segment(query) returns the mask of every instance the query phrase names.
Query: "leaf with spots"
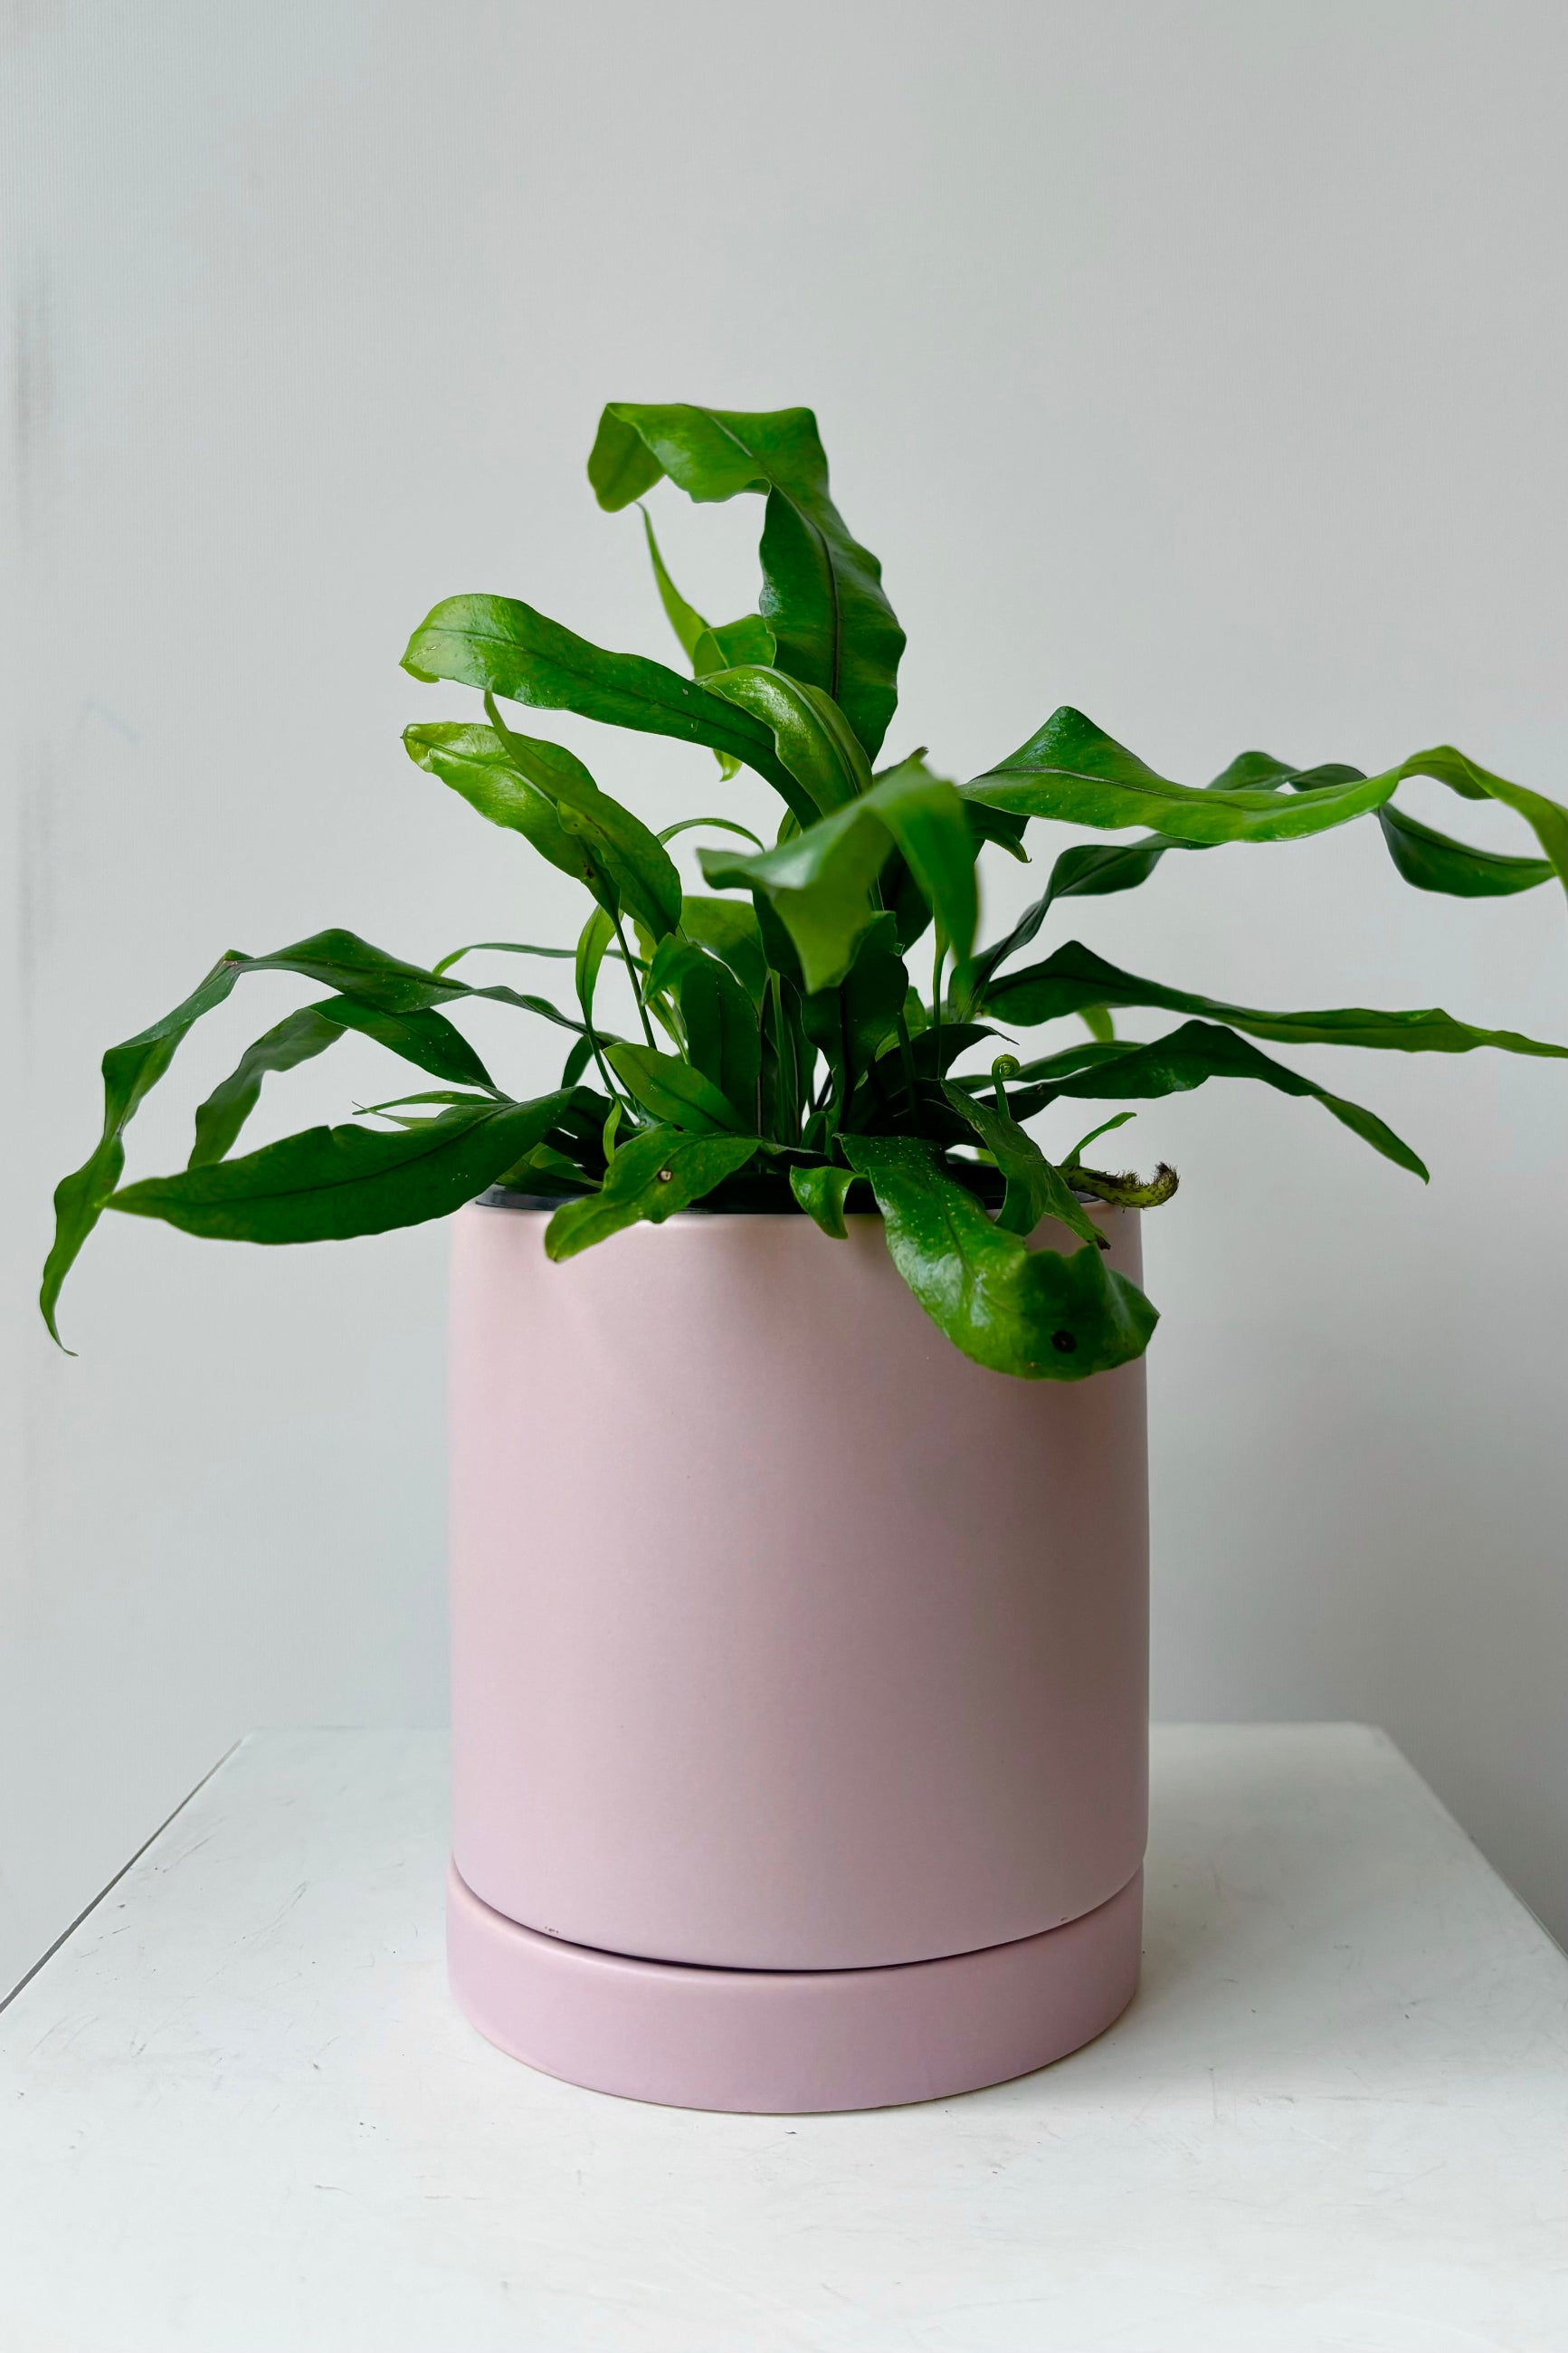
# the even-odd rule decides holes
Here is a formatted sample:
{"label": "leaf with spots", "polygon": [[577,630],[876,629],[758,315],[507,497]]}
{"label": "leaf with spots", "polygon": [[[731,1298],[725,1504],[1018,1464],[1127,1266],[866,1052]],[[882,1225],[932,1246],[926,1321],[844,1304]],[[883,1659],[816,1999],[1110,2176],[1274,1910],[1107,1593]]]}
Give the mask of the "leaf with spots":
{"label": "leaf with spots", "polygon": [[842,1142],[850,1165],[869,1178],[883,1215],[889,1252],[900,1275],[929,1316],[966,1356],[994,1371],[1026,1378],[1075,1381],[1131,1361],[1144,1353],[1158,1314],[1138,1286],[1108,1266],[1097,1246],[1087,1241],[1068,1256],[1050,1250],[1030,1250],[1023,1240],[994,1224],[978,1198],[937,1166],[931,1146],[912,1139],[852,1135]]}

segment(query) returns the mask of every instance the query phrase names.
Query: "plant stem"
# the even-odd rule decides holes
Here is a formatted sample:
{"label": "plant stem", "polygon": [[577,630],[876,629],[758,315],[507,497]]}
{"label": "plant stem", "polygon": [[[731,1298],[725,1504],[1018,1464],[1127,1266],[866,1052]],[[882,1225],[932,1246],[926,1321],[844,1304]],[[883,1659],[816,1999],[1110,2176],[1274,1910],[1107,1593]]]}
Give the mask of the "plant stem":
{"label": "plant stem", "polygon": [[[763,999],[758,1009],[759,1033],[758,1066],[755,1094],[755,1111],[756,1131],[760,1137],[763,1133],[763,1071],[767,1041],[767,996],[765,992]],[[779,1073],[778,1085],[782,1089],[782,1054],[778,1050],[778,1042],[775,1037],[775,1064]],[[769,976],[776,982],[776,975]]]}
{"label": "plant stem", "polygon": [[789,1141],[797,1145],[801,1143],[805,1110],[804,1097],[806,1082],[801,1065],[800,1044],[796,1022],[786,1010],[784,1000],[782,977],[775,973],[771,976],[781,1040],[781,1086],[783,1065],[782,1045],[787,1039],[789,1070],[787,1101],[789,1108]]}
{"label": "plant stem", "polygon": [[778,1073],[776,1106],[779,1142],[800,1143],[803,1117],[801,1072],[795,1029],[785,1013],[781,976],[771,969],[768,976],[768,994],[772,1006]]}
{"label": "plant stem", "polygon": [[932,994],[933,1069],[938,1079],[942,1077],[941,1039],[942,1000],[942,971],[946,955],[947,944],[940,925],[934,927],[934,944]]}
{"label": "plant stem", "polygon": [[624,932],[618,911],[612,920],[626,964],[647,1047],[657,1051],[656,1043],[644,1000],[642,987]]}
{"label": "plant stem", "polygon": [[605,1060],[596,1031],[590,1029],[589,1034],[595,1060],[606,1092],[612,1103],[625,1109]]}
{"label": "plant stem", "polygon": [[900,1008],[897,1018],[901,1067],[908,1095],[911,1120],[917,1115],[917,1079],[913,1060],[911,1045],[904,1014]]}

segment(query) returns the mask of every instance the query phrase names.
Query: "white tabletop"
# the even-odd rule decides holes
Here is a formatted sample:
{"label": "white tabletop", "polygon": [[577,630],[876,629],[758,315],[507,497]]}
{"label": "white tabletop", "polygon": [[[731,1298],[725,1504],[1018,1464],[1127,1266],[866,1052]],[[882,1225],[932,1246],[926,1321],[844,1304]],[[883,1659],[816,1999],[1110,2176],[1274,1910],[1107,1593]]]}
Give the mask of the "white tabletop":
{"label": "white tabletop", "polygon": [[1144,1990],[1098,2043],[1026,2081],[924,2107],[790,2119],[706,2116],[617,2102],[538,2076],[482,2042],[449,2005],[443,1986],[444,1742],[431,1733],[276,1733],[255,1736],[205,1784],[0,2019],[0,2341],[18,2353],[1559,2353],[1567,2341],[1568,1964],[1381,1734],[1354,1726],[1171,1728],[1156,1735]]}

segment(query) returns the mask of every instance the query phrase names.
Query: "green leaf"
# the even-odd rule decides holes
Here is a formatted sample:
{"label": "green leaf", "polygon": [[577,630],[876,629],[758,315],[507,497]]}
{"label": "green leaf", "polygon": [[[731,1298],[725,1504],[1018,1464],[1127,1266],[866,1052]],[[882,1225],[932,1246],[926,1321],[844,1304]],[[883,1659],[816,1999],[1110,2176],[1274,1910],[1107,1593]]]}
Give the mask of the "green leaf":
{"label": "green leaf", "polygon": [[259,1099],[266,1076],[285,1071],[326,1050],[344,1035],[342,1026],[326,1019],[319,1009],[310,1006],[293,1012],[248,1047],[235,1069],[199,1106],[195,1115],[195,1136],[188,1165],[193,1167],[225,1158]]}
{"label": "green leaf", "polygon": [[812,808],[803,816],[806,824],[868,791],[872,778],[866,756],[841,711],[823,691],[803,683],[776,668],[748,666],[714,672],[703,681],[707,690],[754,715],[771,730],[780,760],[809,797]]}
{"label": "green leaf", "polygon": [[[966,818],[979,845],[994,842],[1017,862],[1030,863],[1027,852],[1022,845],[1028,820],[1026,815],[993,808],[970,797],[964,803]],[[922,753],[910,756],[923,760]]]}
{"label": "green leaf", "polygon": [[651,521],[646,510],[639,508],[650,562],[663,609],[688,660],[692,661],[699,641],[709,629],[709,623],[681,596],[666,566]]}
{"label": "green leaf", "polygon": [[745,839],[760,850],[767,847],[752,829],[732,820],[718,817],[698,817],[680,820],[659,830],[658,839],[661,844],[667,844],[681,833],[696,829],[715,828]]}
{"label": "green leaf", "polygon": [[[900,851],[896,852],[880,877],[879,891],[882,902],[896,917],[899,947],[906,955],[932,923],[931,902]],[[960,799],[971,835],[973,861],[988,840],[997,840],[1014,858],[1029,862],[1019,840],[1027,820],[983,808],[979,803]],[[942,782],[927,765],[923,751],[918,751],[903,762],[878,773],[876,784],[897,773],[908,779],[923,777]]]}
{"label": "green leaf", "polygon": [[897,705],[896,675],[906,640],[882,587],[879,562],[850,537],[826,494],[826,459],[821,460],[820,491],[815,496],[795,495],[780,486],[768,493],[759,552],[763,585],[758,605],[775,641],[777,666],[824,691],[842,708],[868,758],[876,758]]}
{"label": "green leaf", "polygon": [[[798,954],[794,942],[767,893],[758,888],[752,892],[751,908],[758,931],[770,976],[779,976],[800,993],[805,985]],[[795,838],[782,835],[781,839]]]}
{"label": "green leaf", "polygon": [[681,892],[679,874],[664,846],[634,813],[601,791],[584,765],[562,746],[518,733],[505,726],[492,696],[486,694],[487,712],[508,760],[518,773],[550,801],[562,829],[581,844],[599,873],[609,878],[616,899],[612,913],[624,907],[658,939],[679,924]]}
{"label": "green leaf", "polygon": [[523,835],[548,861],[605,899],[612,895],[586,841],[566,832],[551,798],[519,772],[496,731],[489,727],[451,723],[430,723],[405,728],[403,746],[415,764],[449,786],[490,823]]}
{"label": "green leaf", "polygon": [[247,971],[281,970],[333,986],[345,998],[391,1013],[405,1013],[468,999],[497,1002],[532,1012],[558,1026],[575,1029],[579,1026],[544,998],[500,986],[474,987],[397,960],[348,933],[333,930],[268,957],[237,960],[240,968]]}
{"label": "green leaf", "polygon": [[668,736],[728,754],[786,793],[795,788],[775,756],[770,734],[749,716],[656,661],[602,649],[515,599],[470,596],[443,600],[412,635],[402,666],[426,683],[446,678],[535,708],[563,709],[608,724]]}
{"label": "green leaf", "polygon": [[682,902],[681,928],[687,936],[721,959],[736,976],[754,1005],[760,1007],[766,989],[769,970],[755,908],[745,901],[687,893]]}
{"label": "green leaf", "polygon": [[345,930],[330,929],[268,956],[251,958],[236,950],[226,953],[194,993],[160,1021],[105,1054],[102,1063],[104,1110],[100,1140],[84,1166],[64,1179],[55,1192],[56,1235],[43,1271],[39,1309],[58,1343],[57,1307],[62,1282],[118,1183],[124,1166],[123,1132],[146,1094],[166,1070],[180,1042],[196,1020],[225,1000],[242,974],[285,971],[332,988],[359,1004],[398,1014],[468,997],[487,998],[532,1011],[566,1028],[577,1028],[546,1001],[500,987],[476,989],[411,965]]}
{"label": "green leaf", "polygon": [[900,855],[895,851],[884,867],[879,880],[878,895],[893,920],[896,944],[900,954],[909,955],[931,925],[931,911],[927,900]]}
{"label": "green leaf", "polygon": [[614,922],[603,908],[595,908],[584,925],[579,938],[574,956],[574,983],[586,1032],[591,1039],[594,1029],[594,1006],[598,976],[606,953],[615,938]]}
{"label": "green leaf", "polygon": [[836,984],[848,971],[859,942],[879,915],[871,891],[890,848],[888,831],[862,799],[835,813],[763,853],[747,856],[704,847],[698,854],[707,881],[720,888],[746,888],[759,893],[783,926],[797,955],[805,989],[810,993]]}
{"label": "green leaf", "polygon": [[1047,1250],[1030,1250],[1019,1237],[994,1225],[977,1198],[936,1166],[930,1145],[911,1139],[852,1135],[843,1141],[847,1158],[873,1183],[894,1264],[923,1309],[964,1355],[997,1372],[1026,1378],[1077,1380],[1131,1360],[1144,1353],[1158,1314],[1138,1287],[1106,1265],[1099,1249],[1087,1242],[1068,1257]]}
{"label": "green leaf", "polygon": [[581,1079],[594,1055],[594,1042],[591,1037],[585,1035],[577,1039],[568,1052],[563,1064],[560,1082],[563,1089],[574,1088]]}
{"label": "green leaf", "polygon": [[1547,860],[1500,854],[1465,844],[1415,820],[1391,801],[1377,812],[1384,838],[1395,868],[1407,883],[1425,891],[1468,898],[1512,895],[1551,881],[1554,870]]}
{"label": "green leaf", "polygon": [[540,1145],[496,1179],[497,1184],[515,1191],[528,1192],[556,1200],[579,1198],[595,1189],[594,1183],[574,1162],[549,1145]]}
{"label": "green leaf", "polygon": [[351,1125],[314,1128],[244,1156],[135,1184],[116,1193],[108,1206],[129,1214],[156,1218],[198,1236],[273,1244],[291,1244],[379,1233],[443,1217],[483,1190],[548,1133],[566,1098],[558,1094],[530,1103],[450,1109],[413,1129],[387,1134]]}
{"label": "green leaf", "polygon": [[1371,811],[1388,799],[1405,770],[1392,770],[1380,776],[1329,783],[1292,798],[1263,785],[1211,791],[1185,786],[1160,776],[1077,711],[1063,706],[1019,752],[963,787],[965,794],[993,807],[1111,829],[1146,823],[1173,839],[1201,846],[1237,840],[1270,841],[1312,835]]}
{"label": "green leaf", "polygon": [[605,1050],[611,1066],[631,1097],[657,1119],[690,1133],[737,1133],[746,1126],[740,1113],[713,1082],[688,1062],[646,1047],[617,1043]]}
{"label": "green leaf", "polygon": [[[1041,918],[1057,898],[1079,895],[1110,895],[1142,885],[1167,852],[1198,847],[1152,835],[1142,840],[1124,843],[1075,845],[1061,852],[1053,864],[1046,892],[1037,908]],[[1039,929],[1037,920],[1026,934],[1013,944],[1021,946]]]}
{"label": "green leaf", "polygon": [[1070,1168],[1080,1163],[1084,1151],[1101,1135],[1118,1129],[1137,1118],[1136,1113],[1121,1113],[1100,1124],[1081,1137],[1063,1157],[1059,1165],[1064,1168]]}
{"label": "green leaf", "polygon": [[563,1086],[570,1085],[584,1067],[587,1055],[598,1060],[606,1088],[611,1092],[607,1067],[602,1060],[603,1050],[595,1024],[594,1007],[598,976],[606,952],[615,934],[612,919],[603,907],[595,907],[584,927],[577,944],[574,967],[574,982],[584,1026],[584,1037],[579,1041],[585,1055],[569,1080],[565,1071],[571,1067],[572,1055],[563,1071]]}
{"label": "green leaf", "polygon": [[195,1138],[187,1166],[195,1168],[225,1159],[259,1099],[264,1077],[289,1070],[328,1049],[350,1029],[367,1035],[417,1066],[459,1084],[480,1087],[493,1097],[499,1092],[480,1060],[462,1034],[438,1012],[422,1009],[396,1016],[345,997],[332,997],[293,1013],[248,1048],[235,1069],[204,1102],[195,1114]]}
{"label": "green leaf", "polygon": [[667,989],[673,997],[680,1014],[688,1059],[735,1107],[743,1128],[755,1122],[761,1046],[758,1008],[728,965],[680,935],[673,935],[661,944],[648,976],[648,990]]}
{"label": "green leaf", "polygon": [[871,889],[893,846],[901,854],[960,955],[967,954],[975,923],[974,847],[956,790],[911,760],[887,773],[862,796],[765,853],[747,857],[705,849],[699,855],[709,881],[763,892],[784,926],[798,954],[807,993],[834,985],[848,971],[861,938],[879,916]]}
{"label": "green leaf", "polygon": [[1451,745],[1442,745],[1411,755],[1395,773],[1399,779],[1420,776],[1445,783],[1463,797],[1475,800],[1491,797],[1512,808],[1530,824],[1555,873],[1568,891],[1568,809],[1542,795],[1512,783],[1480,765]]}
{"label": "green leaf", "polygon": [[285,972],[332,988],[345,997],[393,1014],[476,996],[508,995],[506,991],[473,990],[465,983],[439,978],[424,968],[396,957],[346,930],[332,928],[257,959],[231,950],[204,986],[205,989],[226,970],[227,981],[212,1001],[220,1001],[242,973]]}
{"label": "green leaf", "polygon": [[131,1039],[108,1050],[101,1060],[104,1105],[101,1138],[86,1163],[61,1181],[55,1193],[56,1233],[43,1270],[39,1303],[48,1331],[62,1347],[57,1322],[58,1301],[66,1276],[113,1191],[124,1166],[123,1132],[141,1103],[166,1070],[176,1049],[196,1019],[223,1002],[250,961],[232,951],[220,959],[195,991],[165,1017]]}
{"label": "green leaf", "polygon": [[1507,1030],[1484,1029],[1461,1022],[1436,1008],[1396,1012],[1353,1008],[1317,1011],[1279,1012],[1236,1006],[1193,992],[1170,988],[1119,970],[1077,941],[1066,944],[1044,962],[993,983],[983,996],[984,1009],[1005,1023],[1026,1026],[1105,1006],[1145,1006],[1210,1017],[1231,1027],[1279,1043],[1339,1044],[1376,1050],[1458,1053],[1488,1047],[1521,1054],[1564,1058],[1568,1048]]}
{"label": "green leaf", "polygon": [[867,799],[887,827],[955,957],[967,957],[973,944],[978,913],[974,839],[966,822],[962,797],[952,784],[932,775],[918,754],[880,775]]}
{"label": "green leaf", "polygon": [[[742,662],[773,663],[775,649],[773,636],[758,615],[714,628],[680,595],[667,568],[647,511],[639,507],[656,584],[667,616],[697,678]],[[740,764],[732,754],[719,750],[715,754],[725,778],[734,776]],[[672,828],[659,836],[668,840]]]}
{"label": "green leaf", "polygon": [[[978,1002],[986,983],[1005,960],[1035,939],[1049,909],[1058,899],[1078,895],[1110,895],[1139,887],[1149,879],[1167,852],[1215,846],[1152,833],[1134,842],[1073,845],[1060,853],[1053,864],[1045,893],[1027,909],[1005,937],[974,956],[955,974],[952,991],[955,1004],[965,1009]],[[1304,772],[1264,752],[1247,751],[1238,755],[1205,789],[1210,792],[1233,792],[1239,789],[1277,790],[1291,781],[1301,786],[1362,781],[1363,771],[1331,765]],[[1391,804],[1377,812],[1386,819]]]}
{"label": "green leaf", "polygon": [[790,1187],[798,1205],[830,1238],[847,1239],[844,1207],[848,1190],[858,1179],[857,1171],[826,1163],[814,1166],[792,1165],[789,1171]]}
{"label": "green leaf", "polygon": [[1053,865],[1044,894],[1027,908],[1005,935],[962,964],[954,974],[952,993],[955,1006],[966,1012],[982,1003],[994,975],[1009,957],[1033,942],[1055,900],[1070,895],[1107,895],[1136,888],[1148,879],[1168,849],[1195,847],[1151,836],[1139,842],[1075,845],[1059,853]]}
{"label": "green leaf", "polygon": [[693,658],[695,676],[704,680],[712,672],[745,666],[774,667],[777,647],[772,631],[759,615],[752,614],[705,631],[699,640]]}
{"label": "green leaf", "polygon": [[410,1106],[468,1104],[481,1109],[492,1107],[495,1100],[469,1090],[447,1088],[422,1091],[369,1105],[354,1104],[355,1117],[387,1115]]}
{"label": "green leaf", "polygon": [[614,1154],[599,1192],[566,1205],[553,1214],[545,1235],[545,1250],[552,1261],[563,1261],[634,1223],[644,1220],[657,1224],[703,1197],[752,1157],[759,1146],[755,1137],[693,1136],[666,1126],[641,1133]]}
{"label": "green leaf", "polygon": [[[1501,857],[1451,839],[1386,805],[1378,810],[1386,844],[1401,874],[1416,887],[1460,896],[1510,895],[1545,880],[1536,860]],[[1445,783],[1464,799],[1497,799],[1527,818],[1546,853],[1546,867],[1568,885],[1568,809],[1545,797],[1502,778],[1448,744],[1410,755],[1394,773],[1396,782],[1419,776]],[[1314,792],[1325,783],[1360,776],[1354,769],[1328,765],[1309,771],[1281,770],[1281,778],[1299,792]]]}
{"label": "green leaf", "polygon": [[1317,789],[1329,785],[1364,781],[1364,772],[1353,766],[1331,763],[1303,769],[1261,750],[1248,750],[1236,756],[1205,789],[1215,792],[1230,792],[1241,789],[1279,790],[1288,785],[1298,790]]}
{"label": "green leaf", "polygon": [[1154,1043],[1084,1044],[1024,1065],[1020,1078],[1042,1082],[1056,1095],[1110,1101],[1132,1098],[1155,1098],[1195,1088],[1214,1077],[1251,1079],[1292,1095],[1314,1099],[1384,1156],[1426,1181],[1429,1173],[1418,1156],[1373,1113],[1333,1094],[1276,1061],[1231,1030],[1193,1021]]}
{"label": "green leaf", "polygon": [[[1151,876],[1166,851],[1210,846],[1156,835],[1131,843],[1076,845],[1061,852],[1055,862],[1045,894],[1029,908],[1007,937],[972,960],[954,979],[954,1001],[966,1004],[1008,956],[1034,940],[1052,902],[1068,895],[1101,895],[1138,887]],[[1415,887],[1462,897],[1510,895],[1550,881],[1553,869],[1548,860],[1503,855],[1460,843],[1407,816],[1392,798],[1375,810],[1384,839],[1398,872]],[[1301,790],[1362,780],[1363,771],[1335,763],[1304,771],[1263,752],[1247,752],[1238,756],[1205,790],[1276,789],[1288,783]]]}
{"label": "green leaf", "polygon": [[[942,1077],[960,1056],[973,1047],[999,1035],[992,1025],[947,1020],[930,1024],[911,1040],[911,1051],[918,1070],[924,1075]],[[976,1078],[975,1085],[990,1083],[988,1080]]]}
{"label": "green leaf", "polygon": [[531,992],[517,992],[503,987],[474,988],[468,992],[472,997],[499,1002],[532,1013],[556,1026],[581,1034],[583,1025],[564,1013],[551,1001]]}
{"label": "green leaf", "polygon": [[692,1060],[740,1112],[745,1127],[759,1127],[756,1082],[762,1073],[762,1034],[755,1007],[728,965],[696,950],[696,960],[686,965],[679,985],[679,1002]]}
{"label": "green leaf", "polygon": [[587,469],[600,506],[614,512],[633,501],[665,474],[697,502],[716,501],[752,491],[767,497],[761,551],[763,578],[762,617],[775,637],[778,668],[831,695],[846,713],[868,755],[875,758],[896,704],[896,673],[905,639],[882,589],[879,562],[851,537],[829,496],[827,465],[815,417],[805,407],[763,413],[724,411],[687,405],[656,406],[614,403],[605,407]]}
{"label": "green leaf", "polygon": [[[899,1019],[910,988],[908,969],[897,950],[893,916],[886,913],[878,915],[859,944],[851,969],[838,987],[809,995],[801,999],[801,1018],[805,1038],[822,1053],[836,1074],[837,1097],[841,1112],[859,1076],[872,1069],[882,1049],[897,1037]],[[899,1077],[888,1083],[901,1090],[903,1082]]]}
{"label": "green leaf", "polygon": [[[1077,712],[1064,707],[1018,753],[963,789],[988,806],[1115,829],[1140,822],[1153,823],[1167,840],[1130,845],[1140,861],[1100,888],[1127,888],[1144,879],[1158,856],[1176,840],[1200,848],[1232,840],[1261,841],[1300,838],[1385,807],[1400,782],[1418,775],[1444,782],[1467,799],[1495,798],[1524,817],[1537,834],[1549,863],[1568,889],[1568,810],[1545,797],[1500,777],[1449,745],[1423,751],[1373,777],[1340,763],[1296,770],[1263,753],[1243,754],[1210,787],[1196,791],[1163,778]],[[1437,835],[1423,842],[1407,831],[1415,821],[1394,818],[1384,826],[1391,849],[1398,839],[1410,864],[1435,877],[1443,850],[1464,851]],[[1476,869],[1467,874],[1461,896],[1533,887],[1533,881],[1504,870],[1478,889]],[[1460,866],[1445,860],[1453,881],[1423,881],[1418,887],[1458,890]],[[1294,798],[1280,797],[1284,785],[1292,786]]]}
{"label": "green leaf", "polygon": [[500,1094],[488,1071],[470,1043],[442,1013],[432,1008],[415,1008],[396,1015],[343,996],[328,999],[310,1008],[329,1023],[363,1034],[434,1076],[461,1086],[481,1087],[493,1096]]}
{"label": "green leaf", "polygon": [[[414,1111],[389,1110],[376,1115],[384,1117],[393,1125],[405,1131],[424,1133],[432,1123],[423,1113]],[[461,1096],[458,1091],[443,1091],[454,1101],[460,1100],[470,1102],[475,1099],[470,1096]]]}
{"label": "green leaf", "polygon": [[576,952],[571,948],[500,941],[486,941],[469,944],[447,954],[430,966],[433,976],[440,976],[468,955],[482,951],[531,955],[572,962]]}
{"label": "green leaf", "polygon": [[944,1082],[942,1092],[951,1104],[974,1130],[1005,1179],[1005,1196],[995,1223],[1002,1230],[1027,1238],[1046,1217],[1054,1217],[1082,1240],[1100,1248],[1109,1246],[1058,1171],[1010,1115]]}

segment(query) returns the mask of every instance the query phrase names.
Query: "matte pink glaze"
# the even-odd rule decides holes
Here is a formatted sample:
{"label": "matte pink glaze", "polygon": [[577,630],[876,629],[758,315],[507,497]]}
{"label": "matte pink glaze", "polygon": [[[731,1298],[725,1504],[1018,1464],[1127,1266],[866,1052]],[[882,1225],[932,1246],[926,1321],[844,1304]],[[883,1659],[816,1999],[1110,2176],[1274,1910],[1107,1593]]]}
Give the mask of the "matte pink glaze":
{"label": "matte pink glaze", "polygon": [[1141,1873],[1102,1906],[1053,1931],[984,1950],[938,1960],[859,1970],[731,1971],[626,1958],[542,1936],[482,1905],[453,1869],[448,1890],[448,1953],[453,1990],[468,2019],[501,2049],[543,2071],[599,2091],[675,2105],[753,2113],[798,2113],[876,2106],[951,2095],[1030,2072],[1076,2049],[1109,2026],[1132,1999],[1140,1968]]}
{"label": "matte pink glaze", "polygon": [[[456,1862],[468,1887],[494,1914],[599,1953],[769,1972],[874,1969],[1029,1939],[1102,1906],[1139,1872],[1146,1828],[1146,1552],[1144,1388],[1142,1364],[1075,1385],[1016,1380],[973,1366],[931,1324],[888,1261],[879,1219],[852,1219],[848,1241],[828,1240],[805,1217],[691,1215],[634,1229],[559,1267],[542,1254],[543,1214],[474,1205],[458,1216],[453,1275],[451,1510]],[[1137,1215],[1105,1211],[1117,1266],[1138,1275]]]}

